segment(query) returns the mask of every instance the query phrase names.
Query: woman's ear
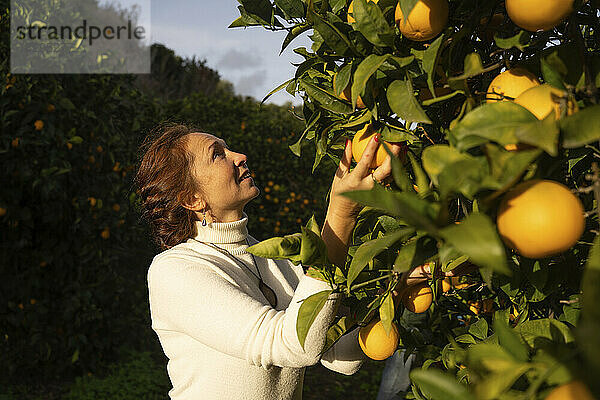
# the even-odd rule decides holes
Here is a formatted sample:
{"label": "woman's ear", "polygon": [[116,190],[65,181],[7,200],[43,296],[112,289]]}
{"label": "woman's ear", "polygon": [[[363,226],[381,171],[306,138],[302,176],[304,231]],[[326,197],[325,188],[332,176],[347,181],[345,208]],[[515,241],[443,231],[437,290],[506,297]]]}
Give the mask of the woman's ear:
{"label": "woman's ear", "polygon": [[199,195],[195,194],[190,198],[186,200],[180,199],[179,200],[184,208],[185,208],[192,211],[199,212],[205,208],[206,208],[206,203]]}

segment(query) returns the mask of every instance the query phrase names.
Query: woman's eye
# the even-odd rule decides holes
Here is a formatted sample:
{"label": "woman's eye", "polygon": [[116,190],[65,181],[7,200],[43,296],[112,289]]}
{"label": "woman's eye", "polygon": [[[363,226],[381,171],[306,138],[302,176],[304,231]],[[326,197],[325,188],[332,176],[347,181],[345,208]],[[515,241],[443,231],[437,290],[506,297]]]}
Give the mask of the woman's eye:
{"label": "woman's eye", "polygon": [[218,157],[224,158],[223,157],[225,156],[225,152],[221,150],[219,151],[215,151],[213,154],[213,160],[217,158]]}

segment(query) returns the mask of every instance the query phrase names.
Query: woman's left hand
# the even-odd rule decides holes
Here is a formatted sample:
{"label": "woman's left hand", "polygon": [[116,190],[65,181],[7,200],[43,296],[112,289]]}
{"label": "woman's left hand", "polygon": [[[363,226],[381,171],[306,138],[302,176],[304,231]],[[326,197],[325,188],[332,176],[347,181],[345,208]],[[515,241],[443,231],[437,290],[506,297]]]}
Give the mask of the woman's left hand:
{"label": "woman's left hand", "polygon": [[[348,139],[346,142],[346,147],[338,168],[335,174],[331,190],[328,213],[335,218],[355,220],[363,206],[340,194],[348,191],[359,190],[368,190],[372,188],[376,179],[379,183],[391,175],[391,160],[389,154],[385,159],[384,163],[372,172],[370,166],[375,155],[379,144],[378,140],[380,135],[376,134],[366,146],[362,156],[354,170],[350,170],[352,158],[352,141]],[[403,146],[398,144],[390,143],[386,143],[395,156],[399,155]]]}

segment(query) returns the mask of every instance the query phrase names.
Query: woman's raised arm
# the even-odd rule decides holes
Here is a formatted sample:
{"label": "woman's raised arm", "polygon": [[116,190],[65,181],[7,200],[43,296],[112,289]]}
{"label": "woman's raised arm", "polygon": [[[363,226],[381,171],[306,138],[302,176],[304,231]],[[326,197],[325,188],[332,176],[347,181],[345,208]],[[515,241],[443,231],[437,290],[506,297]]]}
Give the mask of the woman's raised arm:
{"label": "woman's raised arm", "polygon": [[[354,169],[350,170],[352,155],[352,142],[347,139],[344,153],[334,177],[330,193],[330,198],[324,225],[321,232],[322,238],[327,247],[329,259],[337,266],[341,266],[345,264],[348,248],[357,217],[362,207],[340,193],[356,190],[370,190],[374,184],[374,180],[381,181],[391,175],[391,161],[389,155],[383,164],[371,173],[369,168],[377,150],[379,133],[368,143],[360,160]],[[399,154],[402,146],[390,143],[390,149],[395,155]]]}

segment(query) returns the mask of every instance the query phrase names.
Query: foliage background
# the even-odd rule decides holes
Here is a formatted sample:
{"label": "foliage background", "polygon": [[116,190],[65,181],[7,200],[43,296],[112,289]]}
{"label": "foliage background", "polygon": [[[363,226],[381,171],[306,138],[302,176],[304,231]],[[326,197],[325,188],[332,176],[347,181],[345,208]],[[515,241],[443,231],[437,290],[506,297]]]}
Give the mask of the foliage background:
{"label": "foliage background", "polygon": [[[325,197],[332,178],[327,170],[311,176],[312,161],[295,157],[288,148],[304,127],[288,106],[263,105],[255,100],[234,95],[231,84],[220,79],[218,72],[207,68],[204,61],[184,59],[162,45],[152,45],[152,75],[10,75],[9,70],[9,1],[1,0],[0,12],[0,168],[2,179],[0,195],[0,397],[11,392],[20,400],[44,392],[43,398],[58,396],[79,376],[67,398],[139,398],[142,392],[153,398],[166,398],[167,385],[164,356],[150,324],[147,299],[146,270],[155,252],[144,223],[140,222],[132,186],[139,144],[147,131],[163,120],[187,122],[225,139],[231,148],[245,153],[262,194],[247,207],[250,233],[259,239],[296,230],[299,223],[314,214],[321,220],[324,216]],[[131,393],[116,394],[107,390],[114,385],[131,382]]]}

